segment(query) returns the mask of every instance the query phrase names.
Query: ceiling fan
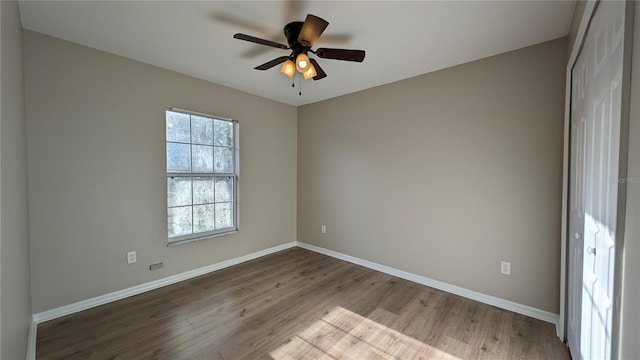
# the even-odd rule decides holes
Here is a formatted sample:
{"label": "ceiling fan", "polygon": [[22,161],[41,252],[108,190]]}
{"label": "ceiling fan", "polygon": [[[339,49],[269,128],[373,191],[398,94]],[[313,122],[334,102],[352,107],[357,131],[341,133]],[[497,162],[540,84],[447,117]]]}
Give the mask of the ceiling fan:
{"label": "ceiling fan", "polygon": [[284,27],[284,34],[289,45],[286,45],[269,40],[263,39],[240,33],[236,33],[233,38],[291,51],[290,55],[279,57],[256,67],[253,69],[260,70],[266,70],[283,63],[280,71],[291,78],[295,75],[296,70],[302,74],[305,80],[311,78],[318,80],[325,78],[327,76],[315,59],[309,58],[308,53],[312,53],[321,58],[358,62],[363,62],[365,55],[365,50],[359,50],[328,48],[319,48],[313,51],[312,47],[329,24],[328,22],[321,18],[308,13],[304,22],[291,22]]}

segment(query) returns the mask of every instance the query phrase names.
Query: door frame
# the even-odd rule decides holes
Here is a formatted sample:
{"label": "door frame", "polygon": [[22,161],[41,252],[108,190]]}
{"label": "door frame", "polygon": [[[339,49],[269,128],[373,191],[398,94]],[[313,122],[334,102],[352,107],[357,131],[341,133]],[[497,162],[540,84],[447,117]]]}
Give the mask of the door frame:
{"label": "door frame", "polygon": [[[567,331],[568,283],[567,279],[568,267],[568,226],[569,222],[568,205],[569,201],[570,143],[572,70],[584,43],[590,23],[600,0],[586,0],[584,10],[579,19],[579,24],[574,41],[570,46],[570,50],[567,63],[565,85],[565,106],[563,152],[562,210],[561,233],[560,300],[560,311],[556,327],[557,336],[563,341],[567,341]],[[628,162],[628,134],[630,109],[631,61],[634,19],[634,1],[625,1],[625,21],[623,59],[622,90],[622,103],[620,124],[619,179],[626,179]],[[626,182],[621,182],[618,191],[618,198],[617,211],[615,268],[614,277],[613,330],[611,342],[612,350],[612,358],[617,358],[619,352],[620,310],[622,278],[623,248],[626,207]]]}

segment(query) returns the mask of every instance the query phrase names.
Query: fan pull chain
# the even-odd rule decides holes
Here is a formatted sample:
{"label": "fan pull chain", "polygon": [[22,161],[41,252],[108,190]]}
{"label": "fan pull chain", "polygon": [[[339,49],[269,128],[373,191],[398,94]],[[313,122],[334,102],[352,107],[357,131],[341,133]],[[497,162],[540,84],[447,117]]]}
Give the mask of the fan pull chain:
{"label": "fan pull chain", "polygon": [[301,75],[297,78],[299,78],[299,88],[300,88],[299,92],[299,96],[302,96],[302,88],[301,84],[302,84],[301,78],[302,80],[302,75]]}

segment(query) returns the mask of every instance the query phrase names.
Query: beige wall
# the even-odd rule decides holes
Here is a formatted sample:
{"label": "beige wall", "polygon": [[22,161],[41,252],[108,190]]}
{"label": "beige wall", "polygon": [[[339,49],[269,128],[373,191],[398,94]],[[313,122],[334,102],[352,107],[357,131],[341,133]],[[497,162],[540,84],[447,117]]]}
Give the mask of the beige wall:
{"label": "beige wall", "polygon": [[[551,312],[559,312],[559,264],[563,123],[566,38],[538,45],[299,108],[298,117],[298,240]],[[500,275],[500,260],[512,262],[512,276]],[[320,224],[327,224],[327,235],[320,234]]]}
{"label": "beige wall", "polygon": [[[295,240],[296,228],[296,108],[238,91],[29,31],[24,31],[24,44],[29,174],[33,309],[35,313],[179,273]],[[164,108],[170,106],[236,119],[240,121],[240,233],[174,247],[166,247],[166,181],[165,177]],[[137,250],[138,262],[132,265],[126,265],[126,252]],[[164,269],[151,272],[148,264],[164,261]]]}
{"label": "beige wall", "polygon": [[24,90],[23,75],[21,25],[18,7],[16,1],[0,1],[1,13],[1,87],[0,138],[0,189],[1,207],[0,211],[1,269],[1,351],[0,358],[4,360],[24,359],[26,354],[28,331],[31,321],[30,270],[29,257],[29,243],[27,201],[27,153],[25,133]]}
{"label": "beige wall", "polygon": [[634,29],[631,89],[631,99],[629,139],[628,177],[637,181],[627,183],[627,202],[624,247],[623,285],[622,296],[621,325],[620,338],[621,342],[620,355],[621,359],[637,359],[640,355],[640,260],[640,199],[640,183],[637,182],[640,177],[640,100],[640,49],[640,6],[636,3],[635,10],[635,17],[636,21]]}

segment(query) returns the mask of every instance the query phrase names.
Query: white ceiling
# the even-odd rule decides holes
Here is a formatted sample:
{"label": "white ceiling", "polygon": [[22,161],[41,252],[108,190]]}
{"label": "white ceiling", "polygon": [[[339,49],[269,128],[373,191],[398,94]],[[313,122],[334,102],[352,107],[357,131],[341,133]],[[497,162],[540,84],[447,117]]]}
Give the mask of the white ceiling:
{"label": "white ceiling", "polygon": [[[20,8],[24,28],[196,77],[292,105],[302,105],[392,82],[568,35],[575,1],[305,1],[301,2],[275,1],[20,1]],[[329,77],[318,81],[308,80],[302,83],[303,96],[298,95],[298,80],[294,89],[289,78],[279,72],[279,66],[263,72],[252,68],[281,55],[289,55],[287,51],[233,39],[233,33],[240,32],[287,44],[281,29],[289,21],[303,21],[308,12],[328,20],[330,24],[315,46],[362,49],[366,50],[366,58],[362,64],[325,59],[318,61]]]}

